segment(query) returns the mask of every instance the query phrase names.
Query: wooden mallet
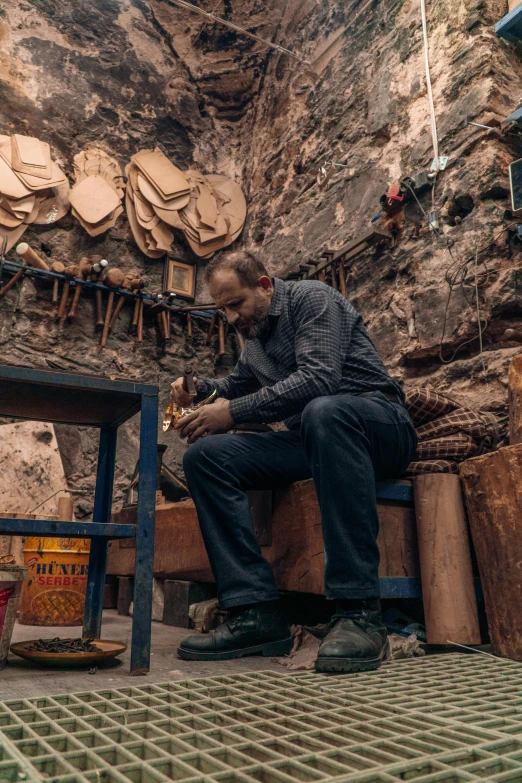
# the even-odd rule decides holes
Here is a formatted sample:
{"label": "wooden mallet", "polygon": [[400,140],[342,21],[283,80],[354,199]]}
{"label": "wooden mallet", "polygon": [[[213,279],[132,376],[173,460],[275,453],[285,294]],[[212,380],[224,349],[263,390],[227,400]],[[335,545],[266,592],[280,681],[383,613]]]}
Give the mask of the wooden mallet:
{"label": "wooden mallet", "polygon": [[[101,347],[106,347],[112,315],[115,294],[115,290],[110,290],[108,297],[107,306],[101,340]],[[124,281],[124,275],[122,271],[116,268],[111,268],[106,273],[104,279],[104,283],[114,289],[121,287]]]}
{"label": "wooden mallet", "polygon": [[[64,274],[65,268],[65,263],[58,261],[54,261],[51,266],[52,271],[58,274]],[[53,282],[53,287],[52,302],[57,303],[59,299],[59,278],[55,278]]]}
{"label": "wooden mallet", "polygon": [[[95,331],[97,332],[102,330],[104,325],[103,310],[103,303],[102,290],[96,289],[95,293],[96,313]],[[90,280],[93,282],[97,282],[100,280],[100,276],[108,266],[108,261],[103,258],[92,263],[90,270]]]}
{"label": "wooden mallet", "polygon": [[131,281],[131,289],[136,293],[134,305],[133,315],[131,323],[131,333],[136,333],[141,305],[141,298],[136,294],[142,290],[146,283],[145,279],[137,276]]}
{"label": "wooden mallet", "polygon": [[70,279],[64,282],[62,293],[58,310],[57,317],[62,325],[67,317],[67,305],[70,287],[70,280],[80,275],[80,265],[74,264],[66,267],[64,272]]}
{"label": "wooden mallet", "polygon": [[49,271],[49,266],[27,243],[23,242],[18,244],[16,250],[17,254],[23,258],[27,265],[47,271]]}
{"label": "wooden mallet", "polygon": [[[78,304],[82,291],[83,285],[77,281],[71,306],[68,313],[67,317],[70,321],[75,318]],[[90,263],[88,258],[85,257],[80,260],[79,269],[79,278],[85,280],[88,276],[90,272]]]}

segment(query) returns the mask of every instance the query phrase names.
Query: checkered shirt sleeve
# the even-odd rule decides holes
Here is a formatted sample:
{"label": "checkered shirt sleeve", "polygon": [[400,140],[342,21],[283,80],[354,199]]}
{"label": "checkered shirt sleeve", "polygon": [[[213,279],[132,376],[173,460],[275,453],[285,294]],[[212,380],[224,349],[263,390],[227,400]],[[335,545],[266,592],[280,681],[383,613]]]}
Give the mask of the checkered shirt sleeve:
{"label": "checkered shirt sleeve", "polygon": [[[308,402],[317,397],[336,394],[342,375],[342,359],[338,338],[341,328],[340,309],[323,288],[297,290],[292,299],[291,319],[294,331],[291,337],[295,342],[296,371],[273,385],[264,387],[253,393],[233,399],[230,405],[230,412],[235,423],[280,421],[302,411]],[[356,314],[355,309],[351,328],[355,324]],[[345,323],[344,330],[347,338]]]}

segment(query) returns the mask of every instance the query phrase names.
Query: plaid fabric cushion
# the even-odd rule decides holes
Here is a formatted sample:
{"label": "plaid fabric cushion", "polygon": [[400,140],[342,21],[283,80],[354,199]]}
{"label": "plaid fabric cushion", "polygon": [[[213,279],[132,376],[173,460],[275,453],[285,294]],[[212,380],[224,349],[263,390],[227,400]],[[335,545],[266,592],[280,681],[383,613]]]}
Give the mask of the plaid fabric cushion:
{"label": "plaid fabric cushion", "polygon": [[462,432],[442,438],[437,438],[418,444],[415,456],[416,461],[443,459],[457,459],[461,461],[476,454],[478,446],[477,442],[470,436]]}
{"label": "plaid fabric cushion", "polygon": [[434,473],[443,473],[458,474],[458,466],[456,462],[443,460],[430,460],[428,461],[415,461],[410,464],[405,475],[407,477],[413,477],[419,475]]}
{"label": "plaid fabric cushion", "polygon": [[462,432],[477,440],[484,438],[487,434],[490,423],[486,415],[478,412],[463,408],[459,408],[454,411],[416,428],[419,441],[423,442],[435,438],[445,437],[460,432]]}
{"label": "plaid fabric cushion", "polygon": [[406,393],[405,405],[416,427],[423,425],[428,422],[452,412],[460,407],[458,403],[430,389],[418,388],[413,388]]}

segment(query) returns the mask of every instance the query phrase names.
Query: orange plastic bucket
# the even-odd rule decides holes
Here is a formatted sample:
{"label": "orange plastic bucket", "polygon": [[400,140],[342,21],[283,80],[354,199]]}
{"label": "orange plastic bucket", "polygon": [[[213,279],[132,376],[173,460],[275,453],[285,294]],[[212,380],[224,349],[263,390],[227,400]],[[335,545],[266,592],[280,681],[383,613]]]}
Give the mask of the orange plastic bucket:
{"label": "orange plastic bucket", "polygon": [[18,619],[21,624],[44,626],[69,626],[82,625],[87,581],[90,544],[90,539],[50,538],[26,537],[24,549],[24,560],[29,574],[23,588]]}

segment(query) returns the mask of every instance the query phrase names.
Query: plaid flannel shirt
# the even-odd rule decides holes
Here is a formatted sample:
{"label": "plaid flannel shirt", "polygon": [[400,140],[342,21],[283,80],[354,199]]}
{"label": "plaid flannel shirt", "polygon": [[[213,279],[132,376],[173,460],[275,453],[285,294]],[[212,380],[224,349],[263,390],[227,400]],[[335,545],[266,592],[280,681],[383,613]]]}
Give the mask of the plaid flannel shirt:
{"label": "plaid flannel shirt", "polygon": [[285,281],[275,278],[273,296],[269,313],[271,328],[267,338],[247,340],[234,371],[224,379],[199,381],[198,398],[202,399],[216,389],[219,396],[231,400],[230,412],[235,424],[284,422],[290,428],[298,426],[303,409],[313,399],[322,396],[379,391],[394,394],[403,402],[404,395],[400,385],[389,376],[363,324],[362,317],[341,294],[325,284],[317,281]]}

